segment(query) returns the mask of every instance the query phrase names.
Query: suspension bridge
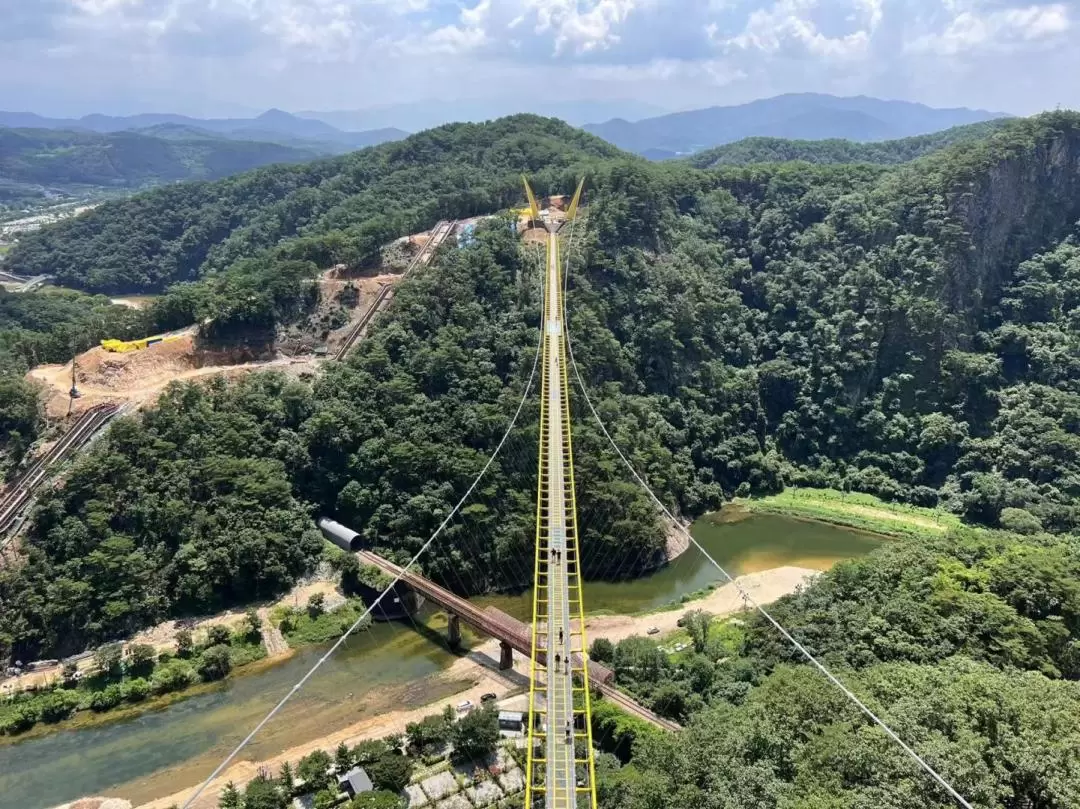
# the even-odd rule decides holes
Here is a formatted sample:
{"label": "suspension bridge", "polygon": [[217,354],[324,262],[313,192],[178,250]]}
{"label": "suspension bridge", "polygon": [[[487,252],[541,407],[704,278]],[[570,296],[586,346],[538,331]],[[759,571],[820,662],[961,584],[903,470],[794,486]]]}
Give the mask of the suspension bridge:
{"label": "suspension bridge", "polygon": [[[651,713],[615,688],[610,671],[588,659],[573,459],[569,380],[572,368],[584,404],[612,449],[663,516],[739,591],[745,605],[757,611],[809,664],[813,666],[961,807],[972,809],[971,804],[923,758],[905,742],[739,584],[685,529],[617,445],[591,400],[576,362],[567,328],[560,232],[568,222],[573,229],[584,184],[582,179],[564,216],[542,216],[534,193],[523,176],[531,220],[547,229],[542,321],[537,356],[517,408],[495,450],[460,499],[406,565],[397,565],[366,550],[358,555],[393,578],[364,612],[184,802],[182,809],[188,809],[265,726],[401,583],[433,600],[451,615],[450,634],[454,634],[456,621],[464,620],[502,643],[505,668],[513,650],[529,654],[529,708],[524,809],[597,809],[597,792],[591,714],[591,694],[594,690],[664,730],[678,730],[678,726]],[[478,608],[423,577],[413,569],[473,494],[511,435],[533,388],[539,369],[540,411],[533,575],[533,620],[530,628],[498,610]]]}

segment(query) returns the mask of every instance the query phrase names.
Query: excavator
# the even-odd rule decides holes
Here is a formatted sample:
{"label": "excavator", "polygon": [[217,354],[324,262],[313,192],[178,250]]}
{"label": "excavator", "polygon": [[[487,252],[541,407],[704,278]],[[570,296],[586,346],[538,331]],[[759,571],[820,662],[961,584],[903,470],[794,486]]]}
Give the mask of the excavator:
{"label": "excavator", "polygon": [[125,341],[114,339],[106,339],[101,341],[101,347],[107,351],[120,353],[144,349],[150,345],[177,339],[184,335],[178,334],[172,334],[170,335],[157,335],[130,341]]}

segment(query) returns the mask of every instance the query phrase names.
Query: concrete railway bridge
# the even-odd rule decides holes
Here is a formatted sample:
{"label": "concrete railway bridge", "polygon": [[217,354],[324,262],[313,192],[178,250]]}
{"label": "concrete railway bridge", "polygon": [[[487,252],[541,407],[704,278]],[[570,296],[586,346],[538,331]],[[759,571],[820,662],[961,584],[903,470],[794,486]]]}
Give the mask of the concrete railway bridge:
{"label": "concrete railway bridge", "polygon": [[[500,643],[500,669],[507,670],[513,667],[513,653],[532,656],[531,629],[529,625],[493,606],[479,607],[419,574],[411,572],[375,553],[367,550],[356,550],[358,533],[339,523],[323,517],[318,524],[324,535],[340,547],[354,552],[361,563],[372,566],[398,580],[389,592],[390,602],[384,601],[373,609],[372,616],[382,620],[394,620],[405,617],[420,605],[417,596],[436,605],[448,614],[447,638],[450,648],[456,648],[461,643],[461,621]],[[582,661],[579,654],[573,654],[572,668],[587,666],[588,678],[592,689],[631,713],[661,729],[675,731],[680,725],[657,715],[614,687],[614,672],[605,666],[593,660]],[[539,649],[537,664],[546,666],[547,650]]]}

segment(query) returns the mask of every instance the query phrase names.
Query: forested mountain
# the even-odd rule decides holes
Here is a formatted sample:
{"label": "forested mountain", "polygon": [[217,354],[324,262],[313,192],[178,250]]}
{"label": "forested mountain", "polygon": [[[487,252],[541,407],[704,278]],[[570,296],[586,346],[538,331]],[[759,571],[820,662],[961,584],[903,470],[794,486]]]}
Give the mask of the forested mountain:
{"label": "forested mountain", "polygon": [[0,181],[51,186],[82,185],[135,188],[146,185],[192,179],[217,179],[269,164],[305,162],[319,156],[319,152],[254,141],[235,141],[218,138],[166,139],[130,132],[121,132],[103,135],[93,133],[61,130],[0,128]]}
{"label": "forested mountain", "polygon": [[222,138],[246,141],[262,141],[306,148],[316,144],[320,153],[357,149],[404,137],[409,133],[390,127],[371,127],[364,131],[343,131],[323,121],[293,115],[273,108],[254,118],[203,119],[168,113],[154,113],[125,116],[89,115],[76,119],[49,118],[31,113],[0,111],[0,127],[64,130],[104,134],[161,129],[183,129],[215,134]]}
{"label": "forested mountain", "polygon": [[[1076,768],[1080,746],[1080,645],[1077,641],[1080,562],[1075,539],[1028,538],[996,532],[989,537],[961,529],[942,539],[917,543],[890,543],[868,558],[839,564],[803,592],[773,605],[772,614],[825,661],[844,683],[974,807],[989,809],[1064,809],[1078,804],[1080,781]],[[617,683],[660,712],[689,725],[683,733],[667,734],[602,731],[593,738],[618,739],[627,767],[608,757],[598,763],[602,809],[646,809],[650,807],[893,807],[905,809],[951,809],[959,804],[816,670],[802,663],[772,625],[751,613],[744,628],[732,622],[720,628],[703,613],[687,613],[691,649],[671,659],[643,636],[593,647],[595,655],[615,669]]]}
{"label": "forested mountain", "polygon": [[[451,125],[343,158],[263,169],[228,180],[171,187],[112,204],[26,240],[12,255],[16,266],[29,272],[58,271],[95,289],[180,284],[151,316],[189,322],[209,313],[237,330],[271,324],[302,311],[307,280],[319,267],[363,261],[381,242],[444,218],[520,205],[519,174],[530,173],[539,192],[571,189],[579,172],[589,174],[588,226],[572,265],[568,310],[575,353],[619,441],[677,510],[689,516],[714,508],[733,493],[768,492],[792,482],[846,488],[955,510],[970,521],[1032,534],[1075,532],[1080,523],[1080,115],[1053,113],[1011,123],[988,140],[959,144],[902,166],[776,164],[698,169],[684,162],[649,164],[552,120],[520,116],[483,125]],[[263,596],[284,586],[315,560],[319,545],[307,531],[313,514],[331,512],[391,556],[414,553],[492,449],[532,361],[538,323],[536,277],[506,219],[496,219],[470,248],[450,251],[398,291],[392,308],[347,363],[328,368],[310,384],[264,375],[209,387],[179,386],[145,417],[122,420],[76,465],[66,486],[45,496],[30,530],[26,565],[0,571],[0,643],[26,654],[71,649],[175,614]],[[424,561],[429,575],[467,592],[506,584],[501,563],[529,545],[531,472],[499,466],[465,529],[487,538],[485,559],[463,554],[450,540]],[[588,420],[574,434],[582,513],[603,507],[629,516],[616,530],[585,533],[586,558],[611,558],[589,550],[610,542],[632,558],[645,559],[664,542],[645,500],[602,456]],[[520,440],[531,444],[533,418],[524,418]],[[1035,536],[1043,545],[1072,541]]]}
{"label": "forested mountain", "polygon": [[964,109],[936,109],[912,102],[888,101],[862,96],[845,98],[815,93],[782,95],[738,105],[679,112],[633,122],[617,119],[604,123],[587,125],[585,129],[624,149],[658,159],[673,157],[752,137],[767,137],[798,140],[841,139],[855,141],[877,141],[909,137],[958,126],[1004,117],[1001,113]]}
{"label": "forested mountain", "polygon": [[824,164],[863,163],[890,165],[906,162],[958,143],[983,139],[1010,124],[1010,119],[997,119],[990,121],[950,128],[939,132],[894,140],[868,143],[839,139],[815,140],[789,140],[767,137],[753,137],[697,153],[686,159],[693,165],[703,168],[725,165],[797,161]]}
{"label": "forested mountain", "polygon": [[[230,268],[237,280],[256,271],[260,277],[251,286],[258,299],[246,304],[230,295],[233,305],[250,305],[252,319],[273,308],[261,276],[290,277],[312,261],[323,267],[340,262],[355,264],[368,260],[391,238],[430,226],[435,219],[490,212],[518,201],[521,170],[537,174],[541,183],[561,182],[591,158],[615,157],[619,151],[597,139],[548,119],[517,115],[488,125],[453,124],[357,153],[298,166],[274,166],[218,183],[188,183],[102,206],[76,219],[25,237],[9,255],[6,264],[12,271],[54,274],[61,284],[108,292],[158,291],[178,281],[189,281]],[[226,318],[230,313],[211,307],[204,315]]]}

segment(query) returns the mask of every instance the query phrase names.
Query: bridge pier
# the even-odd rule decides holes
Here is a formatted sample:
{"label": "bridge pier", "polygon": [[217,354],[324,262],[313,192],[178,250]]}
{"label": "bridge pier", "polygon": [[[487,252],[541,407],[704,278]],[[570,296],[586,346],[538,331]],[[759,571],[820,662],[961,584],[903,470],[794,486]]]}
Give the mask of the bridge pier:
{"label": "bridge pier", "polygon": [[508,670],[513,668],[513,650],[509,643],[502,641],[500,644],[500,657],[499,670]]}
{"label": "bridge pier", "polygon": [[449,648],[455,649],[461,646],[461,634],[460,617],[452,613],[448,613],[448,624],[447,631]]}

